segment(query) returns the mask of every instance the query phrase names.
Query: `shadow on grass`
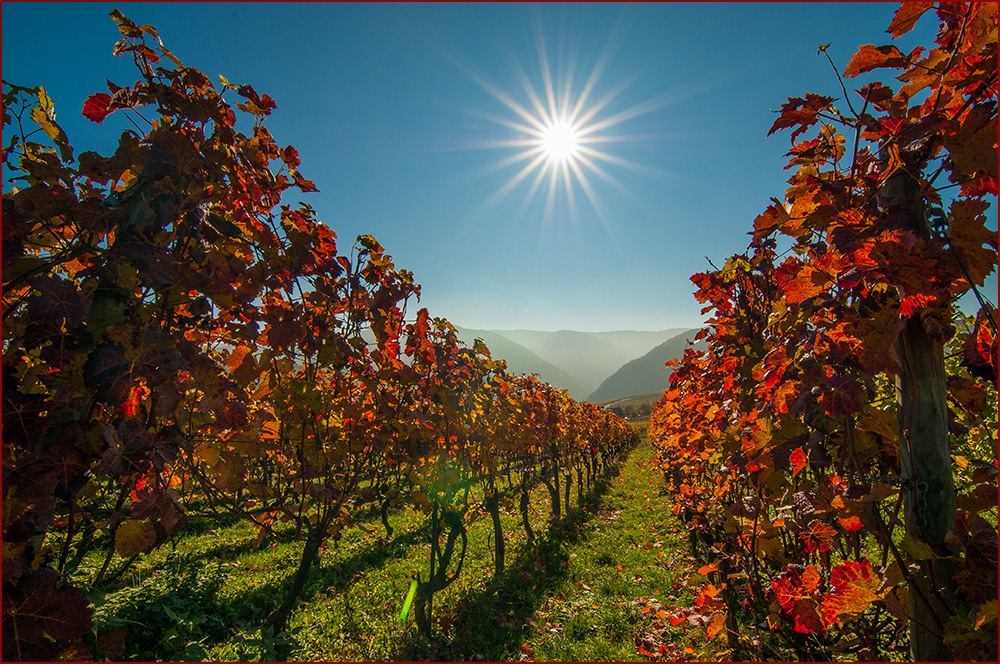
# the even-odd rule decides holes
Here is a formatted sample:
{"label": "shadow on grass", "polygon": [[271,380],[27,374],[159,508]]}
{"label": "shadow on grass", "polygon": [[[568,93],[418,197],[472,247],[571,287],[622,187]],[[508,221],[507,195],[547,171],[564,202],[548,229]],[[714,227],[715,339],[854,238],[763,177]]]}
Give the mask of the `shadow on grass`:
{"label": "shadow on grass", "polygon": [[400,661],[432,660],[437,661],[517,661],[519,648],[530,628],[528,622],[569,573],[569,558],[572,548],[588,535],[583,527],[599,510],[614,479],[620,475],[620,465],[629,456],[627,451],[618,463],[610,467],[583,499],[582,505],[571,509],[567,515],[554,524],[529,547],[522,549],[516,558],[507,564],[503,573],[489,582],[485,590],[474,597],[461,600],[455,608],[456,620],[450,631],[453,636],[434,636],[429,641],[412,630],[400,646],[396,659]]}
{"label": "shadow on grass", "polygon": [[[327,565],[314,566],[298,599],[299,603],[306,602],[317,596],[331,592],[346,593],[355,574],[360,571],[378,569],[393,559],[404,558],[408,555],[408,548],[426,539],[425,529],[419,528],[404,532],[387,541],[382,541]],[[290,562],[286,572],[282,577],[263,583],[255,583],[252,587],[248,586],[245,591],[232,594],[230,598],[234,614],[247,626],[259,626],[270,612],[277,607],[288,591],[298,562],[297,558]]]}

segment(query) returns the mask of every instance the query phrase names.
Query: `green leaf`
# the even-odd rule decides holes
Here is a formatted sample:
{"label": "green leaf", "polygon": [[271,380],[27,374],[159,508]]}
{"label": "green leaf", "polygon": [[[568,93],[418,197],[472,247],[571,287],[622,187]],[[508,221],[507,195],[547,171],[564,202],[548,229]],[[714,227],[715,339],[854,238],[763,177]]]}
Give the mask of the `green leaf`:
{"label": "green leaf", "polygon": [[73,161],[73,150],[69,143],[68,137],[63,130],[55,121],[54,105],[43,88],[38,86],[37,90],[38,106],[33,107],[31,111],[31,117],[53,141],[59,149],[61,159],[65,162]]}
{"label": "green leaf", "polygon": [[10,284],[14,283],[34,272],[41,272],[48,265],[47,261],[35,256],[22,256],[13,261],[8,267],[3,270],[3,283],[5,287]]}
{"label": "green leaf", "polygon": [[221,233],[231,238],[239,239],[243,237],[243,232],[236,224],[229,219],[217,214],[213,213],[208,215],[207,220],[209,224]]}
{"label": "green leaf", "polygon": [[915,560],[925,560],[932,559],[937,557],[930,545],[908,535],[900,542],[900,548],[910,555]]}

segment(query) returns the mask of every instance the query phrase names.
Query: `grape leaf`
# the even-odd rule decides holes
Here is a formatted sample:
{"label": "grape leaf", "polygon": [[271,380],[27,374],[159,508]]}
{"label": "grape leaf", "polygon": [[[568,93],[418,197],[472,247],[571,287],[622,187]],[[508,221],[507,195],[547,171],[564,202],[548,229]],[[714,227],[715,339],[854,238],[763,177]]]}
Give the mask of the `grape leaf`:
{"label": "grape leaf", "polygon": [[106,93],[97,93],[87,98],[82,111],[83,115],[92,121],[100,124],[112,111],[109,107],[111,102],[111,96]]}
{"label": "grape leaf", "polygon": [[707,630],[707,638],[710,642],[713,639],[725,628],[726,616],[725,612],[718,612],[713,615],[711,622],[706,626]]}
{"label": "grape leaf", "polygon": [[54,569],[46,567],[22,577],[17,584],[5,589],[4,601],[2,653],[4,661],[51,661],[56,659],[60,643],[76,641],[92,629],[92,610],[88,601],[82,596],[77,588],[70,586],[55,588],[59,575]]}
{"label": "grape leaf", "polygon": [[120,524],[115,534],[115,550],[125,558],[131,558],[149,550],[155,544],[156,538],[155,529],[149,522],[130,519]]}
{"label": "grape leaf", "polygon": [[793,620],[793,631],[805,634],[822,634],[825,630],[822,619],[817,609],[816,603],[811,599],[797,600],[789,612]]}
{"label": "grape leaf", "polygon": [[893,68],[905,68],[910,62],[895,45],[875,46],[871,44],[862,45],[845,68],[844,74],[845,78],[851,78],[878,68],[886,67]]}
{"label": "grape leaf", "polygon": [[797,127],[791,135],[791,141],[794,143],[797,136],[804,132],[818,121],[818,114],[826,108],[833,102],[835,98],[809,93],[804,97],[789,97],[787,102],[782,105],[778,119],[774,122],[768,133],[768,136],[783,128]]}
{"label": "grape leaf", "polygon": [[808,460],[807,456],[801,447],[797,447],[788,458],[792,465],[793,477],[798,475],[798,474],[806,465]]}
{"label": "grape leaf", "polygon": [[893,38],[897,38],[903,34],[911,30],[922,15],[933,6],[934,2],[902,2],[896,11],[894,17],[886,31],[891,34]]}
{"label": "grape leaf", "polygon": [[807,528],[798,534],[802,540],[804,547],[807,552],[818,551],[822,552],[830,549],[837,532],[833,527],[823,522],[818,519],[814,519],[809,523]]}
{"label": "grape leaf", "polygon": [[821,607],[825,624],[832,625],[841,622],[841,617],[847,614],[856,614],[864,612],[872,603],[884,596],[879,591],[883,579],[875,572],[871,563],[866,559],[860,562],[846,561],[836,566],[831,573],[831,583],[834,588],[833,592],[823,597]]}

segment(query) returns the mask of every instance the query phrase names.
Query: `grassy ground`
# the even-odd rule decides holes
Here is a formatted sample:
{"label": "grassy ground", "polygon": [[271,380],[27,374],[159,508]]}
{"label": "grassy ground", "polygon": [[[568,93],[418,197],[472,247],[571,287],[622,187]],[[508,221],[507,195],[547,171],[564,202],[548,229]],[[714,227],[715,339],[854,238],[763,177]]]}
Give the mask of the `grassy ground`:
{"label": "grassy ground", "polygon": [[[643,443],[563,521],[549,528],[547,492],[541,486],[534,497],[536,543],[528,547],[516,511],[503,515],[508,552],[505,572],[493,579],[490,518],[484,517],[470,525],[467,559],[459,580],[435,596],[435,623],[432,639],[420,638],[410,617],[404,624],[398,618],[412,575],[425,569],[429,549],[422,513],[406,509],[390,516],[396,533],[389,541],[377,520],[346,531],[338,546],[322,552],[321,564],[314,571],[283,638],[293,660],[333,661],[362,660],[648,661],[651,656],[666,659],[710,659],[714,653],[704,651],[704,629],[688,632],[671,625],[663,610],[688,603],[683,541],[679,539],[677,523],[659,493],[660,477],[646,465],[655,452]],[[252,660],[273,657],[275,635],[261,635],[258,626],[277,602],[298,558],[299,544],[268,544],[251,551],[255,533],[243,523],[198,519],[172,549],[168,546],[147,557],[113,592],[91,598],[98,607],[98,631],[122,628],[128,633],[124,658],[139,660]]]}

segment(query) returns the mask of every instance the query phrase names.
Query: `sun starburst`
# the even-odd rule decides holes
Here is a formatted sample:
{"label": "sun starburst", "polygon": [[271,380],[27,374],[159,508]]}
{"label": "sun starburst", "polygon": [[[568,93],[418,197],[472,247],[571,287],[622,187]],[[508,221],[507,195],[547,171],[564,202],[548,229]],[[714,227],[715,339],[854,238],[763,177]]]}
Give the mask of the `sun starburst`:
{"label": "sun starburst", "polygon": [[605,227],[609,225],[596,185],[600,181],[620,191],[627,189],[610,171],[614,168],[650,173],[654,170],[614,154],[615,145],[649,137],[623,134],[620,127],[632,119],[663,107],[667,102],[664,96],[623,108],[619,99],[629,82],[621,82],[600,92],[600,79],[611,57],[616,38],[612,35],[581,86],[575,78],[579,57],[576,53],[565,59],[569,64],[555,77],[549,63],[548,54],[540,25],[535,21],[540,89],[519,64],[517,73],[523,95],[512,93],[474,74],[469,74],[512,115],[481,113],[485,119],[511,130],[511,137],[482,142],[479,147],[502,149],[510,153],[485,167],[483,174],[517,169],[483,204],[484,208],[494,206],[524,184],[529,183],[522,209],[527,209],[541,191],[545,192],[544,222],[548,222],[554,217],[557,199],[567,202],[570,219],[575,222],[578,215],[578,196],[581,192]]}

